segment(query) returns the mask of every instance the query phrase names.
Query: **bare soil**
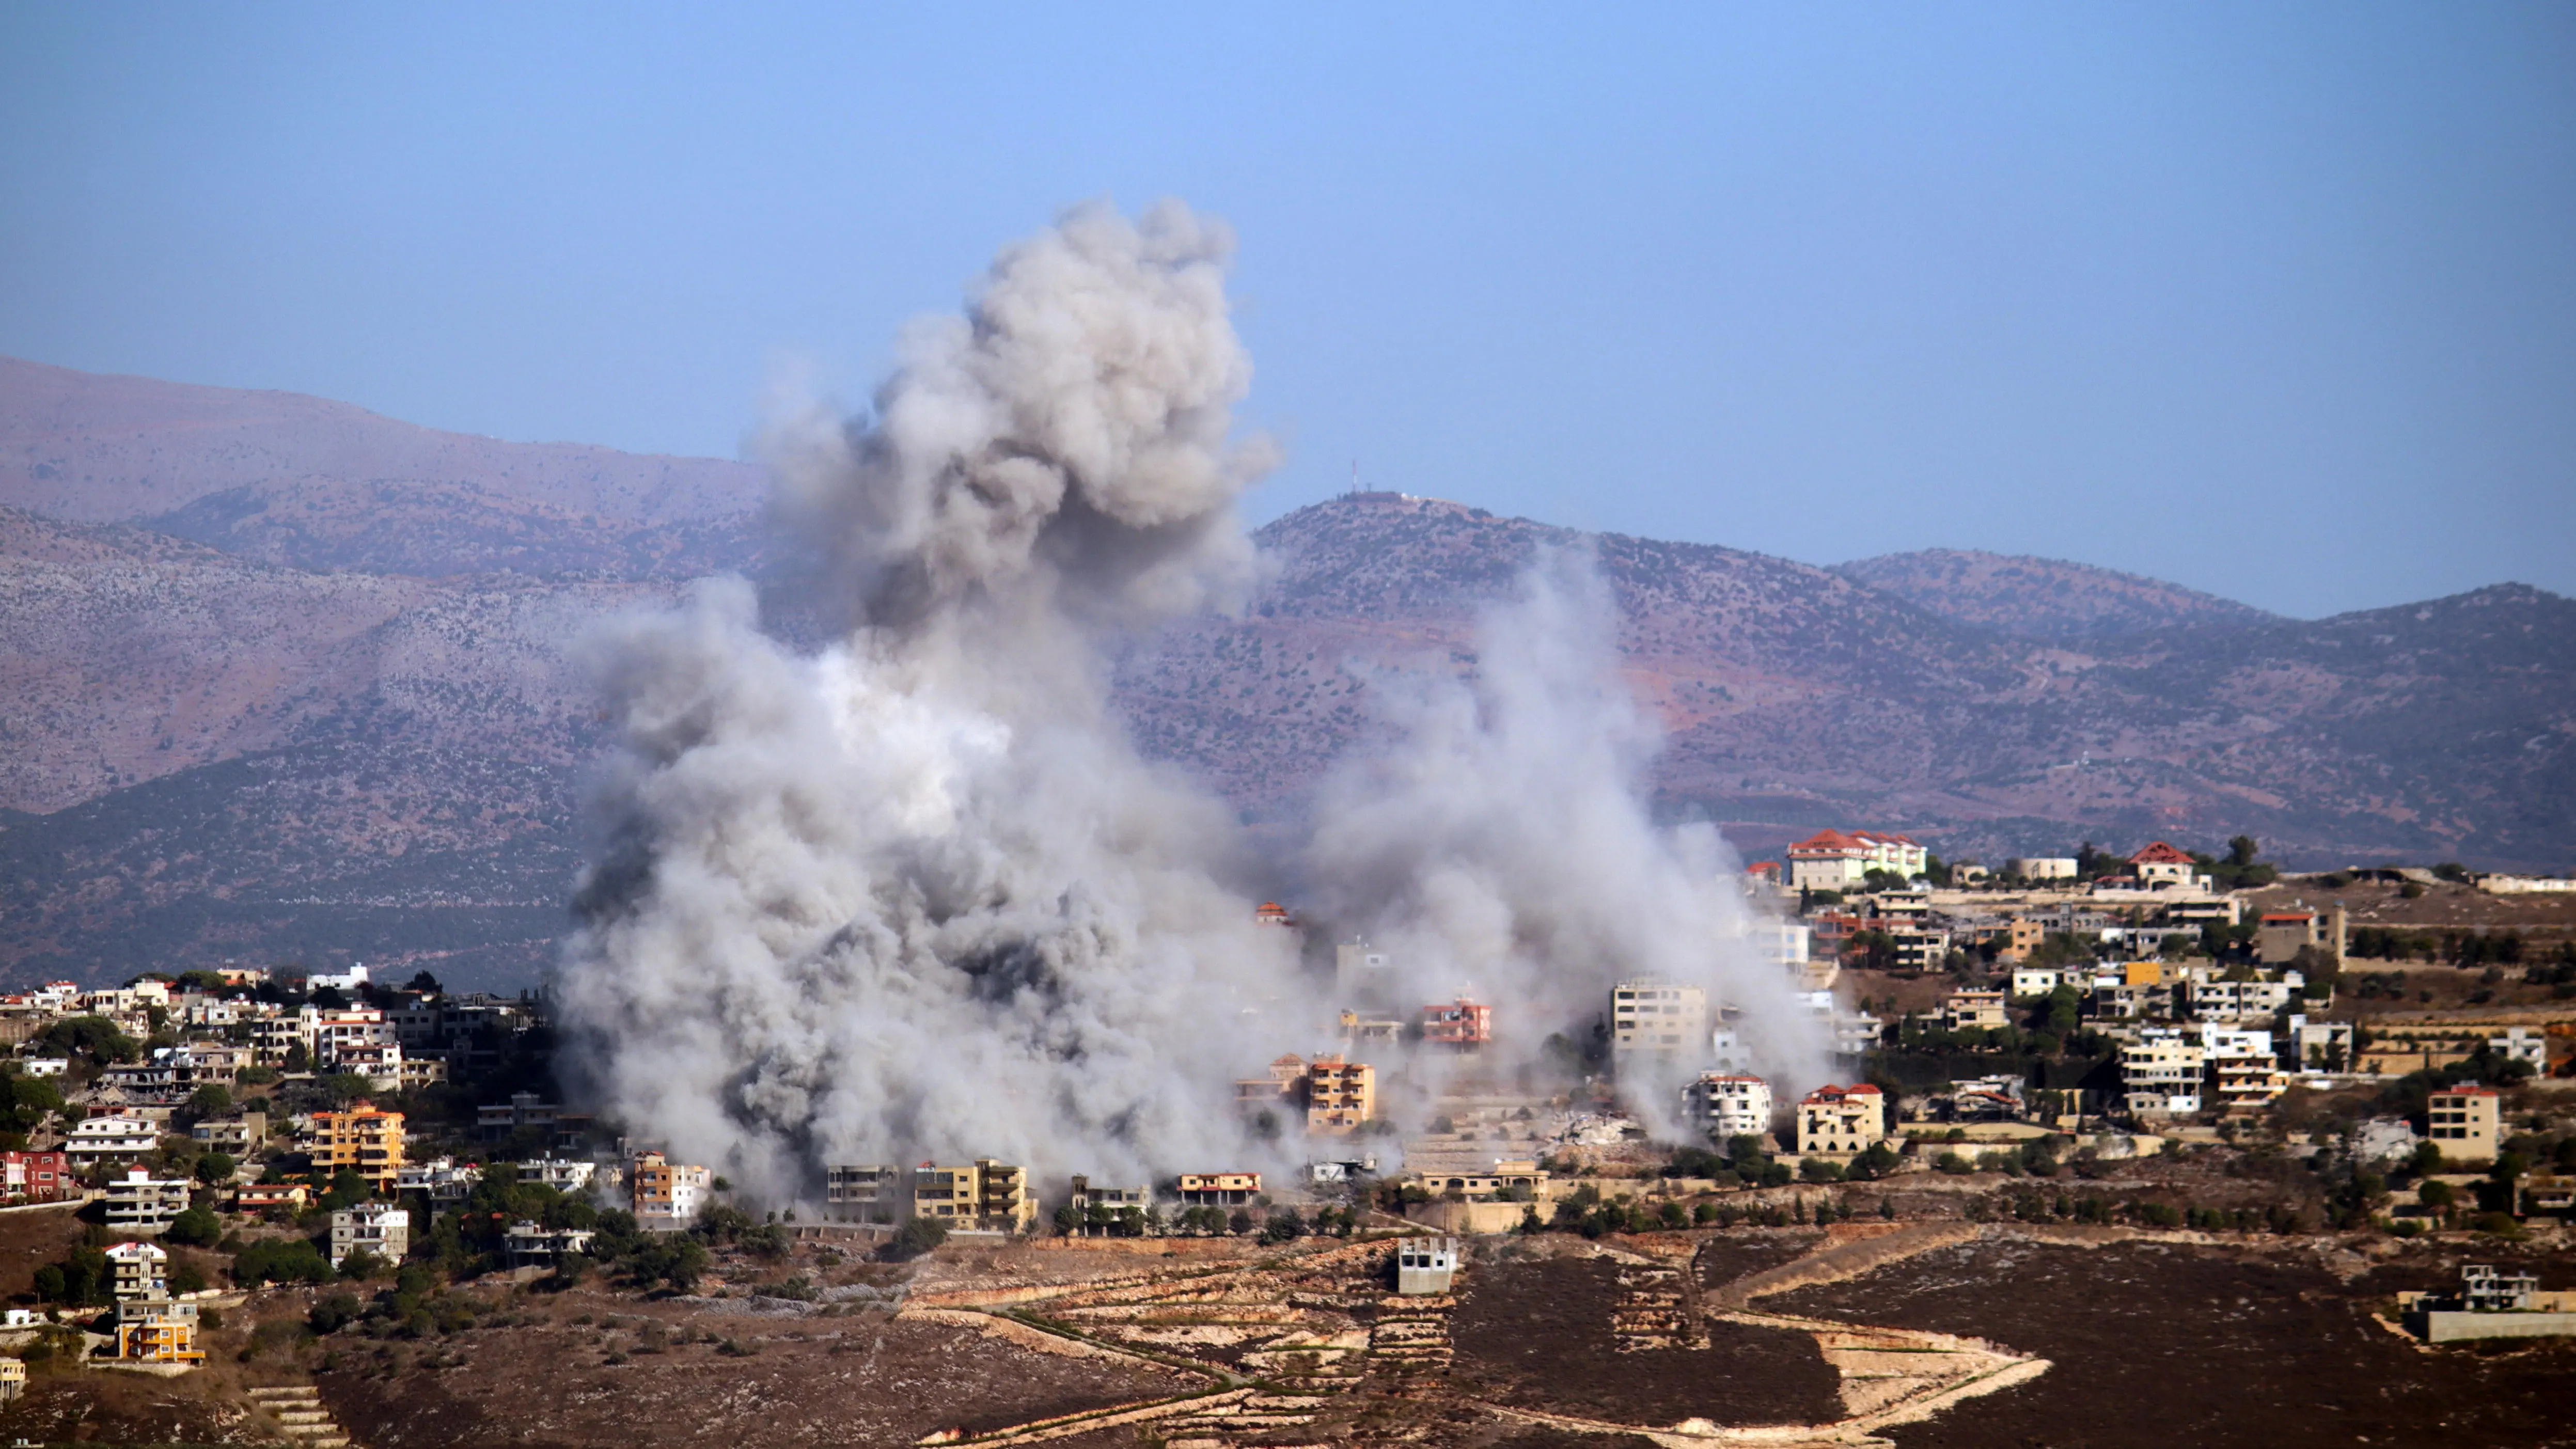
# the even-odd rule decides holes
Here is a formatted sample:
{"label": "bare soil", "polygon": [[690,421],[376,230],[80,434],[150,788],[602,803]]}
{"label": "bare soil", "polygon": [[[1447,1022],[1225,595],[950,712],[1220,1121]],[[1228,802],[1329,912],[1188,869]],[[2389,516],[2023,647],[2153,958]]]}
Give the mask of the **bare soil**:
{"label": "bare soil", "polygon": [[1612,1314],[1622,1295],[1619,1264],[1605,1258],[1553,1258],[1497,1263],[1469,1275],[1453,1321],[1456,1386],[1499,1403],[1651,1426],[1669,1425],[1694,1415],[1722,1424],[1821,1422],[1838,1417],[1838,1376],[1805,1333],[1721,1323],[1709,1325],[1710,1346],[1618,1352],[1612,1336]]}
{"label": "bare soil", "polygon": [[2004,1238],[1930,1252],[1849,1281],[1763,1299],[1761,1308],[1980,1337],[2052,1360],[2055,1367],[2027,1384],[1955,1408],[1930,1422],[1886,1430],[1902,1446],[2093,1449],[2341,1444],[2576,1445],[2566,1406],[2576,1397],[2576,1344],[2491,1353],[2422,1350],[2368,1320],[2365,1302],[2388,1289],[2377,1274],[2348,1283],[2300,1258],[2155,1243],[2079,1249]]}
{"label": "bare soil", "polygon": [[543,1307],[538,1321],[472,1329],[426,1344],[333,1337],[334,1367],[317,1377],[330,1409],[371,1449],[480,1445],[608,1446],[724,1444],[736,1449],[776,1445],[900,1445],[942,1428],[982,1429],[1175,1393],[1189,1382],[1104,1361],[1038,1353],[961,1328],[871,1315],[795,1318],[736,1316],[717,1310],[572,1292]]}

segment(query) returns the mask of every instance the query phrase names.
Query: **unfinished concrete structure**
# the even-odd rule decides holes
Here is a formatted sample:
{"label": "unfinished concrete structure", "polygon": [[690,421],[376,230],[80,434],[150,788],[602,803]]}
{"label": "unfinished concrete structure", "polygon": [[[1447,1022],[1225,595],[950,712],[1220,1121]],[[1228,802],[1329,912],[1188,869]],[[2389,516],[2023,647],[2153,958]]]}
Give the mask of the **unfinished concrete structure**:
{"label": "unfinished concrete structure", "polygon": [[1450,1292],[1458,1266],[1459,1242],[1454,1237],[1405,1239],[1398,1244],[1396,1257],[1397,1291],[1401,1296],[1443,1294]]}

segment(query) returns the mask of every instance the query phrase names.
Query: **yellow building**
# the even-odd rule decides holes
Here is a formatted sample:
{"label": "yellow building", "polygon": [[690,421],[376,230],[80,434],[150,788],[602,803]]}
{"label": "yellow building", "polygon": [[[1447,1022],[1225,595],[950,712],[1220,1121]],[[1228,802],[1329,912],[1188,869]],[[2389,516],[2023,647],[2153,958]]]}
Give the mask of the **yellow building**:
{"label": "yellow building", "polygon": [[362,1102],[348,1111],[315,1113],[311,1155],[314,1167],[327,1175],[350,1169],[365,1177],[378,1191],[392,1191],[405,1162],[403,1113],[382,1111]]}
{"label": "yellow building", "polygon": [[201,1364],[206,1354],[196,1343],[197,1313],[194,1303],[174,1303],[165,1296],[120,1302],[116,1319],[117,1357],[130,1362]]}
{"label": "yellow building", "polygon": [[1036,1222],[1037,1204],[1028,1192],[1025,1169],[987,1158],[959,1167],[924,1166],[913,1172],[914,1216],[990,1231],[1025,1232]]}
{"label": "yellow building", "polygon": [[1347,1062],[1339,1054],[1317,1057],[1307,1065],[1307,1130],[1332,1134],[1348,1133],[1374,1117],[1374,1070],[1369,1064]]}
{"label": "yellow building", "polygon": [[2427,1139],[2442,1152],[2443,1158],[2463,1163],[2494,1162],[2500,1145],[2501,1097],[2495,1089],[2471,1084],[2455,1084],[2452,1088],[2429,1094]]}
{"label": "yellow building", "polygon": [[2123,984],[2133,987],[2152,987],[2164,984],[2163,962],[2146,960],[2123,963]]}

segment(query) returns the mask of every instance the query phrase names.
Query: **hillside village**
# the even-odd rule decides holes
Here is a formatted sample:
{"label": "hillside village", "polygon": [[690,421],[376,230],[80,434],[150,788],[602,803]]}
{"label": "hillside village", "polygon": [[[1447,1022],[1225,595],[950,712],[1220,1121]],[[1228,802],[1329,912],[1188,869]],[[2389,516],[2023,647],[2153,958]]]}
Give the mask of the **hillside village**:
{"label": "hillside village", "polygon": [[[314,1443],[345,1434],[299,1377],[345,1361],[343,1344],[430,1343],[500,1309],[487,1292],[710,1303],[736,1296],[810,1313],[892,1292],[870,1276],[1047,1242],[1113,1251],[1307,1255],[1349,1245],[1350,1292],[1447,1304],[1502,1244],[1559,1242],[1586,1252],[1670,1240],[1695,1263],[1732,1234],[1911,1232],[1974,1224],[2178,1234],[2206,1242],[2458,1245],[2508,1256],[2564,1237],[2576,1186],[2576,932],[2568,881],[2397,867],[2284,878],[2243,838],[2216,854],[2152,840],[2126,853],[1947,863],[1901,833],[1820,831],[1744,872],[1753,954],[1832,1037],[1839,1079],[1790,1093],[1750,1070],[1741,1006],[1680,982],[1620,981],[1585,1039],[1557,1033],[1537,1070],[1481,1066],[1527,1024],[1509,1000],[1394,1004],[1385,952],[1344,940],[1329,953],[1339,1039],[1252,1064],[1224,1104],[1290,1173],[1245,1162],[1178,1162],[1152,1181],[1042,1180],[1013,1162],[830,1163],[797,1205],[744,1203],[723,1178],[560,1103],[545,999],[447,992],[433,979],[236,967],[0,996],[8,1143],[0,1162],[11,1211],[71,1215],[0,1327],[0,1396],[107,1368],[188,1375],[214,1362],[287,1371],[245,1411]],[[2500,1316],[2460,1318],[2430,1281],[2385,1315],[2430,1337],[2576,1330],[2538,1279],[2459,1290],[2515,1299]],[[2529,929],[2389,927],[2398,911],[2465,922],[2519,909]],[[1644,1091],[1678,1092],[1682,1138],[1655,1131]],[[1299,932],[1293,908],[1266,903],[1263,925]],[[1688,1326],[1633,1332],[1687,1346]]]}

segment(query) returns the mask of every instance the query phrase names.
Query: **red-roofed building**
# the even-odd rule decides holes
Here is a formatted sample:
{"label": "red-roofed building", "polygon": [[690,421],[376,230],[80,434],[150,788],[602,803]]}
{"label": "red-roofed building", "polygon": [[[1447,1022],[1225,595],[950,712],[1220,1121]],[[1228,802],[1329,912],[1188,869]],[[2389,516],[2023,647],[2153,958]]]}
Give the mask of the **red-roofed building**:
{"label": "red-roofed building", "polygon": [[2167,885],[2189,888],[2198,883],[2199,867],[2189,854],[2163,841],[2155,841],[2128,858],[2128,862],[2139,883],[2148,888]]}
{"label": "red-roofed building", "polygon": [[2339,904],[2322,913],[2302,909],[2267,913],[2259,917],[2256,942],[2259,961],[2270,966],[2291,963],[2302,948],[2317,947],[2340,961],[2345,949],[2346,923],[2344,910]]}
{"label": "red-roofed building", "polygon": [[1887,1136],[1884,1094],[1876,1086],[1863,1083],[1846,1087],[1829,1084],[1807,1094],[1799,1104],[1795,1127],[1798,1153],[1861,1153]]}
{"label": "red-roofed building", "polygon": [[1759,861],[1747,867],[1746,874],[1776,886],[1782,882],[1782,865],[1776,861]]}
{"label": "red-roofed building", "polygon": [[1827,830],[1787,848],[1792,886],[1799,889],[1840,890],[1863,883],[1870,870],[1886,870],[1908,879],[1924,873],[1928,867],[1928,850],[1904,836],[1885,832]]}
{"label": "red-roofed building", "polygon": [[1265,901],[1257,909],[1255,915],[1256,924],[1285,927],[1293,926],[1293,918],[1286,908],[1273,901]]}

